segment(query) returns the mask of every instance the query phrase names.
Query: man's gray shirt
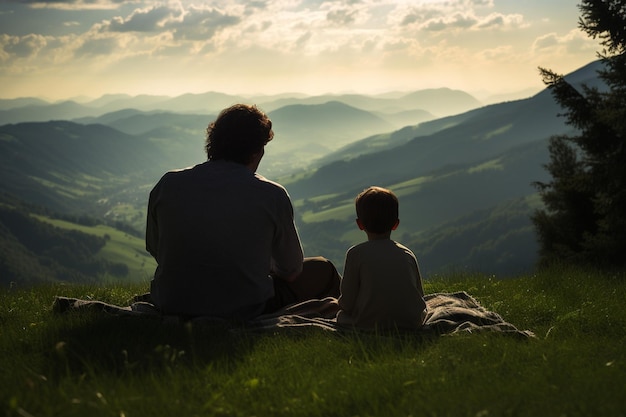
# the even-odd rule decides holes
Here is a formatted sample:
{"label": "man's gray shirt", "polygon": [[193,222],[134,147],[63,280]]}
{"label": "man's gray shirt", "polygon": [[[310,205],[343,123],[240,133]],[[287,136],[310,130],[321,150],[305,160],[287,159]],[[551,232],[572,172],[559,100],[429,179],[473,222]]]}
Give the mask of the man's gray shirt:
{"label": "man's gray shirt", "polygon": [[292,203],[286,190],[280,185],[252,172],[244,165],[226,161],[208,161],[190,168],[166,173],[151,191],[147,216],[146,247],[158,263],[151,285],[152,297],[156,305],[166,313],[249,319],[261,313],[267,300],[273,295],[273,282],[269,275],[290,276],[302,270],[303,254],[301,243],[294,222]]}

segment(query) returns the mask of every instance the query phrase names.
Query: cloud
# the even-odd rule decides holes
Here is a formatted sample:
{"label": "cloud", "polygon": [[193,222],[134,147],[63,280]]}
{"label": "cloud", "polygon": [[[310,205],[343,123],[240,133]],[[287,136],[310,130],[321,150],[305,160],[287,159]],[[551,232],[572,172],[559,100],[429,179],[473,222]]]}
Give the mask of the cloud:
{"label": "cloud", "polygon": [[356,10],[344,9],[338,9],[336,10],[332,10],[327,13],[326,17],[328,21],[336,25],[345,26],[355,22],[356,18],[355,17],[358,12]]}
{"label": "cloud", "polygon": [[486,49],[479,52],[477,55],[482,61],[486,61],[493,62],[499,60],[510,60],[515,52],[513,47],[509,45],[505,45],[494,48]]}
{"label": "cloud", "polygon": [[30,7],[39,9],[43,8],[65,10],[100,10],[115,9],[126,3],[130,2],[126,0],[44,0],[46,1],[38,0],[11,0],[14,2],[24,4]]}
{"label": "cloud", "polygon": [[421,7],[397,7],[388,15],[388,24],[392,25],[397,24],[404,27],[407,26],[412,26],[416,27],[421,26],[426,22],[432,19],[440,18],[445,15],[437,9]]}
{"label": "cloud", "polygon": [[532,49],[535,53],[550,54],[562,53],[566,52],[571,53],[579,53],[582,51],[588,51],[591,53],[596,50],[598,46],[596,42],[588,37],[578,30],[572,30],[560,37],[557,33],[553,32],[545,34],[536,38],[532,45]]}
{"label": "cloud", "polygon": [[487,29],[494,28],[507,30],[512,29],[521,28],[527,26],[524,21],[523,15],[519,14],[509,14],[507,15],[499,13],[493,13],[481,19],[476,26],[477,29]]}
{"label": "cloud", "polygon": [[300,50],[305,47],[305,46],[312,36],[312,33],[309,31],[307,31],[297,39],[294,46],[296,50]]}
{"label": "cloud", "polygon": [[559,36],[555,33],[551,33],[540,36],[536,39],[533,44],[533,50],[541,50],[549,48],[560,44],[561,42]]}
{"label": "cloud", "polygon": [[162,28],[167,18],[171,18],[175,12],[175,11],[166,6],[160,6],[147,9],[143,9],[135,10],[131,15],[126,18],[118,17],[114,17],[109,24],[108,29],[113,32],[127,32],[131,31],[138,32],[153,32]]}
{"label": "cloud", "polygon": [[254,0],[250,0],[252,1],[246,1],[245,4],[245,14],[248,15],[262,11],[268,8],[268,1]]}
{"label": "cloud", "polygon": [[428,31],[442,31],[450,29],[466,29],[470,28],[474,26],[478,23],[478,19],[473,16],[467,14],[457,13],[452,16],[448,17],[433,19],[426,22],[421,28]]}
{"label": "cloud", "polygon": [[404,17],[402,23],[403,27],[418,22],[417,28],[425,31],[438,32],[452,30],[475,30],[498,29],[507,30],[524,26],[524,19],[522,15],[518,14],[505,15],[500,13],[493,13],[486,16],[477,16],[471,12],[458,12],[444,16],[427,19],[423,19],[423,15],[413,14],[409,14]]}
{"label": "cloud", "polygon": [[472,6],[481,7],[493,7],[494,5],[494,0],[466,0],[465,3]]}
{"label": "cloud", "polygon": [[16,36],[4,35],[0,36],[0,47],[3,52],[3,56],[7,59],[11,57],[18,58],[29,58],[34,56],[47,45],[47,40],[43,35],[30,34],[25,36]]}
{"label": "cloud", "polygon": [[112,37],[106,38],[95,38],[86,40],[82,45],[75,50],[74,55],[78,58],[92,56],[111,55],[114,51],[119,50],[119,45],[117,39]]}
{"label": "cloud", "polygon": [[208,40],[220,29],[239,24],[243,18],[232,14],[224,13],[216,9],[204,9],[191,7],[186,12],[182,20],[169,22],[165,27],[167,29],[175,29],[175,38],[189,40]]}
{"label": "cloud", "polygon": [[[178,88],[181,76],[190,87],[196,71],[198,80],[220,80],[226,86],[242,89],[246,78],[254,88],[265,89],[271,83],[280,88],[284,82],[303,89],[318,81],[325,90],[327,81],[340,87],[357,89],[359,80],[378,79],[399,85],[403,82],[425,82],[429,77],[450,79],[457,76],[468,81],[472,71],[481,77],[497,66],[510,65],[498,74],[503,78],[528,66],[534,79],[537,65],[570,59],[572,64],[591,43],[581,33],[575,34],[576,16],[563,16],[563,11],[535,0],[503,3],[492,0],[115,0],[13,0],[13,4],[0,1],[0,75],[19,74],[22,79],[38,80],[53,74],[73,87],[76,78],[99,77],[133,86],[138,82],[148,85],[157,72],[163,81],[176,74]],[[0,82],[4,86],[17,84],[5,75]],[[250,80],[258,78],[261,72],[264,80],[258,84]],[[22,81],[22,88],[30,88],[29,81]],[[587,54],[593,60],[595,50]]]}
{"label": "cloud", "polygon": [[523,26],[524,20],[521,14],[485,13],[494,8],[494,0],[453,0],[442,2],[426,2],[416,5],[406,5],[397,7],[390,16],[391,21],[396,21],[401,26],[431,32],[474,30],[519,28]]}
{"label": "cloud", "polygon": [[[155,6],[147,9],[137,9],[125,18],[115,17],[105,24],[104,30],[112,32],[134,32],[141,33],[172,32],[176,40],[208,40],[221,28],[235,25],[241,22],[241,17],[223,12],[213,8],[202,8],[191,6],[187,10],[165,6]],[[256,7],[261,7],[260,2]]]}

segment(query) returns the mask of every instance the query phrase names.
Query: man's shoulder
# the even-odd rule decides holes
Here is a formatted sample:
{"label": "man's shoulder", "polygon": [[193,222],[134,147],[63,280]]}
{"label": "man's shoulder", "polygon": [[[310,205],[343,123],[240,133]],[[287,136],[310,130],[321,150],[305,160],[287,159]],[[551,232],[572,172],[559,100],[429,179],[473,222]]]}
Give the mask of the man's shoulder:
{"label": "man's shoulder", "polygon": [[396,247],[400,249],[408,252],[413,253],[412,250],[403,244],[399,242],[395,241],[393,241]]}
{"label": "man's shoulder", "polygon": [[162,178],[166,179],[173,178],[178,178],[186,176],[196,172],[201,169],[204,164],[199,164],[195,165],[182,168],[172,169],[168,171],[163,174]]}
{"label": "man's shoulder", "polygon": [[286,188],[281,184],[275,181],[269,179],[260,174],[256,173],[255,172],[254,177],[260,186],[265,187],[269,190],[274,190],[282,194],[288,194]]}
{"label": "man's shoulder", "polygon": [[275,181],[271,180],[267,178],[261,174],[257,173],[253,174],[257,180],[263,183],[283,189],[285,189],[285,187],[281,184]]}

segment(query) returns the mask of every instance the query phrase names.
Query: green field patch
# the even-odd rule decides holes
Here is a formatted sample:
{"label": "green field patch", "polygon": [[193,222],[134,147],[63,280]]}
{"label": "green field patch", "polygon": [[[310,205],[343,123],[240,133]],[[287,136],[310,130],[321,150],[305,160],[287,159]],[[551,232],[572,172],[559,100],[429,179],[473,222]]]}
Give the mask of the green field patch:
{"label": "green field patch", "polygon": [[118,203],[109,209],[105,215],[107,218],[111,218],[120,221],[130,224],[134,226],[141,225],[141,226],[145,225],[146,212],[144,207],[139,208],[133,204],[127,203]]}
{"label": "green field patch", "polygon": [[543,207],[543,201],[539,193],[535,193],[525,197],[526,204],[527,203],[530,207],[535,208],[539,208]]}
{"label": "green field patch", "polygon": [[418,191],[422,188],[423,185],[432,181],[436,177],[430,176],[424,176],[405,181],[400,183],[394,184],[389,187],[399,197],[405,195],[409,195]]}
{"label": "green field patch", "polygon": [[73,179],[74,183],[83,188],[89,189],[93,191],[100,191],[103,189],[103,185],[108,185],[109,183],[108,178],[106,181],[101,178],[94,177],[86,174],[82,174]]}
{"label": "green field patch", "polygon": [[319,210],[307,210],[302,215],[302,220],[307,223],[322,222],[332,220],[336,220],[340,221],[349,219],[355,217],[354,204],[352,200],[350,200],[338,205],[327,205],[330,207]]}
{"label": "green field patch", "polygon": [[69,183],[75,182],[75,178],[71,176],[63,174],[59,172],[55,171],[51,171],[47,174],[51,176],[51,177],[56,178],[64,182]]}
{"label": "green field patch", "polygon": [[[385,134],[377,135],[375,139],[368,141],[365,145],[367,150],[376,150],[380,148],[388,147],[392,137],[390,133]],[[355,151],[353,157],[359,157],[359,151]]]}
{"label": "green field patch", "polygon": [[513,126],[513,124],[510,124],[494,130],[485,134],[482,139],[483,140],[489,140],[495,137],[503,134],[510,130]]}
{"label": "green field patch", "polygon": [[71,198],[79,198],[89,196],[101,192],[102,188],[100,185],[96,184],[90,179],[77,179],[68,177],[58,173],[50,173],[50,175],[59,181],[54,181],[40,177],[30,176],[31,179],[41,184],[47,188],[52,189],[64,196]]}
{"label": "green field patch", "polygon": [[294,173],[284,176],[279,177],[277,181],[281,184],[285,186],[291,183],[294,183],[311,177],[316,171],[314,168],[313,170]]}
{"label": "green field patch", "polygon": [[129,273],[126,278],[133,282],[146,282],[150,280],[156,267],[156,261],[146,252],[144,239],[133,236],[109,226],[104,225],[90,226],[81,225],[66,221],[38,215],[32,215],[37,219],[63,229],[72,230],[76,230],[84,233],[106,238],[107,240],[105,246],[100,250],[96,256],[114,263],[121,263],[127,265],[129,269]]}
{"label": "green field patch", "polygon": [[357,227],[356,222],[354,224],[354,228],[345,233],[341,237],[341,241],[346,242],[346,250],[351,246],[360,242],[367,240],[367,237],[365,233]]}
{"label": "green field patch", "polygon": [[470,168],[468,169],[468,173],[471,174],[478,173],[483,171],[492,170],[503,170],[504,166],[501,162],[501,158],[498,158]]}
{"label": "green field patch", "polygon": [[0,134],[0,141],[9,142],[14,142],[18,141],[16,137],[15,139],[15,136],[4,133]]}
{"label": "green field patch", "polygon": [[331,194],[327,194],[313,197],[309,199],[312,202],[318,203],[336,198],[339,194],[335,193]]}
{"label": "green field patch", "polygon": [[330,200],[336,199],[339,195],[338,193],[334,193],[332,194],[326,194],[320,195],[303,200],[298,200],[301,204],[302,202],[309,203],[313,203],[318,204],[323,203]]}

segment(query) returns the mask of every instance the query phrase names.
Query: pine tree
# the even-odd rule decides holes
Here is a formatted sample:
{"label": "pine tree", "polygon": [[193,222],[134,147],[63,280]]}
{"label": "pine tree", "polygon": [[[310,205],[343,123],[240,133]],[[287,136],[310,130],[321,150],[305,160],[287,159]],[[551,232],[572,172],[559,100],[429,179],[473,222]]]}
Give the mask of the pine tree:
{"label": "pine tree", "polygon": [[591,37],[599,39],[603,49],[598,55],[604,65],[598,76],[606,83],[606,89],[584,87],[579,91],[567,82],[563,76],[544,68],[539,68],[543,79],[557,101],[566,111],[567,123],[576,128],[578,134],[551,137],[549,146],[550,162],[545,166],[553,178],[549,183],[535,182],[545,207],[536,211],[532,217],[540,242],[540,263],[544,265],[562,261],[611,268],[624,268],[626,264],[626,21],[626,0],[585,0],[578,6],[582,14],[578,26]]}

